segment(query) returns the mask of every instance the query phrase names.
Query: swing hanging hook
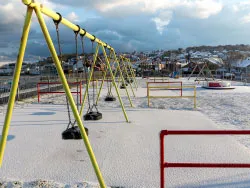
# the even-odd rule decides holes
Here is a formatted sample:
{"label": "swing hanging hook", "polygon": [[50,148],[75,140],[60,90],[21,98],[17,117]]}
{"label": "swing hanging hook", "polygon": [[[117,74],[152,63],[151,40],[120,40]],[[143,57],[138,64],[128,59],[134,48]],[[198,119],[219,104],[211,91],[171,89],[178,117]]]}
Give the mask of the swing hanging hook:
{"label": "swing hanging hook", "polygon": [[85,29],[82,28],[82,29],[84,33],[82,34],[81,32],[80,35],[82,38],[87,34],[85,33],[87,33]]}
{"label": "swing hanging hook", "polygon": [[57,20],[53,19],[54,24],[57,26],[58,26],[62,19],[62,15],[60,13],[56,12],[56,13],[59,17],[59,19]]}
{"label": "swing hanging hook", "polygon": [[79,33],[81,29],[79,25],[75,25],[79,28],[78,29],[77,31],[74,31],[75,35],[77,36]]}
{"label": "swing hanging hook", "polygon": [[95,35],[91,35],[95,38],[93,39],[89,39],[93,42],[91,43],[95,42],[96,38],[96,36]]}

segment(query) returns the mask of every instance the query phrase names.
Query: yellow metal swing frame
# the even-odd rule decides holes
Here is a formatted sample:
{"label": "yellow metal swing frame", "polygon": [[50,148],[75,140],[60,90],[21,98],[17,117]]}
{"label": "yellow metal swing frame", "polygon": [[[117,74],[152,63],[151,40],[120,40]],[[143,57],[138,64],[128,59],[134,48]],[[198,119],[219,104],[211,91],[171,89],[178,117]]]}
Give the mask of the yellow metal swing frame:
{"label": "yellow metal swing frame", "polygon": [[[91,161],[93,167],[101,188],[105,188],[106,186],[103,178],[98,164],[86,133],[84,127],[81,117],[83,112],[84,102],[83,103],[80,113],[78,111],[65,76],[55,48],[44,20],[43,14],[54,19],[59,21],[60,17],[58,14],[38,3],[34,2],[34,0],[21,0],[27,7],[23,30],[16,64],[12,82],[13,83],[11,89],[8,103],[7,110],[4,122],[0,144],[0,168],[3,162],[4,152],[6,147],[7,139],[15,102],[15,98],[17,91],[18,84],[20,77],[21,70],[28,38],[29,33],[31,24],[31,20],[33,11],[35,11],[37,17],[44,36],[50,52],[56,67],[57,71],[62,83],[75,119],[79,128],[85,145]],[[113,84],[116,90],[125,118],[127,122],[129,121],[122,101],[120,96],[119,91],[114,79],[106,52],[105,47],[110,50],[115,54],[115,52],[113,48],[94,36],[85,31],[81,29],[79,33],[92,40],[97,43],[96,51],[94,58],[94,64],[100,47],[103,53],[109,70],[110,70]],[[78,31],[78,26],[72,23],[66,19],[62,18],[60,23],[70,28],[75,31]],[[84,94],[84,101],[86,100],[86,96]],[[92,75],[93,69],[90,74]],[[90,82],[90,78],[88,82]]]}

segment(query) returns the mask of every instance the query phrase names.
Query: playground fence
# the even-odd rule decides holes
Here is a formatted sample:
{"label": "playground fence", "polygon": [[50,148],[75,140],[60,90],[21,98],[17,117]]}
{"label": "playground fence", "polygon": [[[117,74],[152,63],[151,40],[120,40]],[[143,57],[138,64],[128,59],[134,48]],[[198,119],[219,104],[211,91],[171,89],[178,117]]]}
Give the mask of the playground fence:
{"label": "playground fence", "polygon": [[165,184],[164,173],[164,169],[167,168],[250,168],[250,164],[244,163],[175,163],[165,162],[164,155],[164,136],[173,135],[250,135],[250,130],[162,130],[160,133],[160,188],[164,188]]}
{"label": "playground fence", "polygon": [[[196,86],[183,86],[182,82],[180,81],[177,81],[173,82],[147,82],[147,91],[148,105],[149,108],[150,104],[150,99],[153,98],[193,98],[194,100],[194,108],[196,108]],[[163,89],[180,90],[180,95],[178,96],[172,96],[168,95],[162,96],[156,96],[150,95],[150,90],[152,90],[153,89]],[[183,95],[183,89],[187,89],[188,88],[193,88],[194,90],[194,94],[192,95]],[[161,86],[149,86],[153,84],[167,84],[169,85]],[[179,86],[174,86],[170,84],[179,84]]]}
{"label": "playground fence", "polygon": [[[54,91],[52,90],[51,92],[50,88],[51,86],[53,87],[58,86],[62,86],[62,83],[58,82],[38,82],[37,84],[37,88],[38,104],[40,101],[40,95],[43,94],[62,94],[66,92],[62,91]],[[72,85],[77,85],[77,88],[79,85],[79,90],[78,88],[76,92],[71,91],[73,92],[70,93],[80,95],[80,105],[82,102],[82,82],[70,82],[67,84]],[[47,91],[41,91],[41,89],[45,90],[43,89],[45,88],[40,86],[43,85],[47,86]]]}

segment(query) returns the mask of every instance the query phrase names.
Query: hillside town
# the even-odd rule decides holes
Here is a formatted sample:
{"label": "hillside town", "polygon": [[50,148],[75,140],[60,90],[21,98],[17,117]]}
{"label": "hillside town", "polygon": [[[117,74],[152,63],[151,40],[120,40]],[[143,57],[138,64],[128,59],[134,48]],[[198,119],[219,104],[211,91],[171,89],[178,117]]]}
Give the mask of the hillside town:
{"label": "hillside town", "polygon": [[[136,51],[129,53],[124,53],[125,56],[130,59],[138,76],[147,75],[160,75],[167,76],[175,71],[179,74],[187,75],[191,73],[194,68],[193,62],[206,62],[212,74],[219,78],[225,77],[229,74],[231,78],[242,78],[246,79],[249,77],[250,61],[250,50],[248,45],[233,45],[229,47],[227,46],[205,47],[204,46],[198,47],[189,47],[185,49],[180,48],[176,50],[160,50],[141,52]],[[56,75],[57,73],[55,65],[54,65],[51,56],[37,62],[29,63],[23,63],[21,75]],[[84,71],[83,60],[84,56],[79,56],[78,62],[72,53],[64,57],[62,65],[65,73],[68,74]],[[15,63],[11,63],[0,66],[0,76],[8,76],[12,75],[14,71]],[[90,53],[88,55],[88,59],[92,58]],[[193,71],[198,72],[198,69]],[[101,58],[104,59],[102,56],[101,54]]]}

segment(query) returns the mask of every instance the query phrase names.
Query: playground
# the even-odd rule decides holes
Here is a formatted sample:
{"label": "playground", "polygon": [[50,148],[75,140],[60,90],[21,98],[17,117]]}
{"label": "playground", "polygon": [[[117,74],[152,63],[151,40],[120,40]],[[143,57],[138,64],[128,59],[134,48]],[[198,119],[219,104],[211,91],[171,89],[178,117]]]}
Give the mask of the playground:
{"label": "playground", "polygon": [[[96,121],[86,121],[85,125],[89,130],[89,139],[96,157],[100,164],[100,168],[107,185],[117,187],[159,187],[160,170],[159,161],[159,132],[164,129],[173,130],[214,130],[218,129],[229,130],[247,130],[249,126],[247,97],[250,91],[249,87],[235,82],[236,90],[206,90],[197,84],[197,109],[193,109],[193,100],[188,98],[165,98],[153,99],[150,108],[147,104],[147,79],[137,79],[139,87],[136,92],[136,98],[131,98],[135,107],[131,108],[125,90],[121,90],[121,94],[130,122],[127,123],[120,108],[119,101],[105,102],[105,98],[108,87],[104,84],[102,93],[98,106],[103,115],[103,119]],[[6,182],[19,181],[19,183],[44,183],[50,185],[73,185],[98,187],[98,183],[82,140],[61,140],[61,134],[68,122],[65,98],[63,94],[44,94],[39,104],[37,98],[29,99],[17,103],[7,143],[5,160],[0,172],[0,177],[6,178]],[[170,136],[165,138],[165,160],[173,162],[200,162],[249,163],[249,136],[204,136]],[[235,187],[249,186],[249,169],[208,169],[170,168],[165,170],[165,187],[218,187]],[[183,77],[183,85],[189,85],[194,84],[194,80],[187,80]],[[1,114],[5,115],[6,106],[1,108]],[[168,90],[173,94],[181,91],[175,90]],[[163,96],[165,90],[158,90]],[[0,122],[5,121],[1,115]],[[32,182],[39,179],[41,182]]]}
{"label": "playground", "polygon": [[[0,127],[2,131],[0,143],[0,187],[110,187],[114,188],[123,187],[146,187],[250,187],[249,171],[250,163],[249,115],[250,111],[248,98],[250,91],[249,85],[245,83],[213,79],[205,77],[204,70],[206,63],[196,64],[200,71],[196,78],[192,77],[193,71],[188,78],[182,78],[180,74],[158,79],[145,77],[136,78],[130,60],[122,54],[117,54],[114,48],[79,26],[72,23],[66,19],[60,14],[30,0],[22,0],[27,8],[19,52],[10,90],[8,94],[8,104],[0,107]],[[24,56],[30,28],[32,13],[35,13],[58,73],[57,82],[37,82],[37,97],[16,101],[20,73]],[[65,75],[62,58],[63,52],[60,36],[60,23],[71,29],[75,45],[75,51],[76,67],[79,61],[84,77],[69,81]],[[57,37],[56,46],[52,40],[43,15],[50,17],[54,23]],[[85,54],[86,43],[91,46],[91,54]],[[81,49],[82,58],[78,56]],[[56,87],[55,91],[50,89]]]}

